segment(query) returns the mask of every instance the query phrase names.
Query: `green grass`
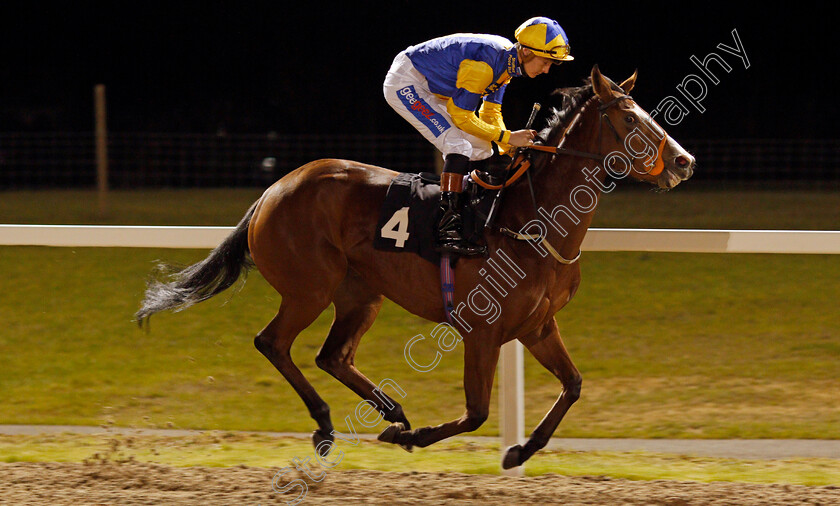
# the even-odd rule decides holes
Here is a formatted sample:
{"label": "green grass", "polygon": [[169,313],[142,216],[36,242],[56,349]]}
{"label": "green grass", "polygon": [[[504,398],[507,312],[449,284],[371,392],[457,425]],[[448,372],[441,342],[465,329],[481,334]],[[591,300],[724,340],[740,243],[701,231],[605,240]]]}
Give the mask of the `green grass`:
{"label": "green grass", "polygon": [[[840,406],[835,401],[840,372],[840,322],[836,317],[840,261],[831,256],[592,253],[583,258],[584,284],[572,304],[556,316],[573,358],[584,376],[583,398],[570,413],[558,434],[585,437],[773,437],[840,438]],[[6,288],[0,308],[4,328],[0,335],[0,389],[4,394],[0,423],[101,424],[218,429],[306,431],[314,429],[301,401],[270,364],[253,347],[252,338],[275,313],[279,298],[256,272],[238,295],[225,294],[181,313],[155,315],[149,332],[139,331],[130,319],[141,298],[143,282],[155,257],[187,262],[203,258],[204,251],[8,247],[0,250]],[[459,416],[463,409],[460,349],[447,354],[432,373],[418,373],[408,366],[403,357],[404,344],[416,334],[428,335],[434,326],[387,302],[374,326],[361,343],[356,364],[376,382],[391,377],[408,393],[402,404],[415,425],[436,424]],[[299,337],[292,350],[294,359],[330,405],[337,427],[359,401],[342,385],[315,367],[313,360],[332,320],[329,309]],[[560,392],[559,383],[529,356],[526,362],[526,422],[534,426]],[[490,419],[478,433],[496,433],[495,402]]]}
{"label": "green grass", "polygon": [[[209,432],[185,437],[62,434],[31,436],[0,436],[0,462],[122,462],[131,460],[181,466],[229,467],[242,465],[271,468],[290,466],[293,458],[315,460],[313,448],[308,440],[226,432]],[[672,479],[704,482],[729,481],[756,483],[782,483],[808,485],[835,485],[840,482],[840,461],[829,459],[746,460],[635,452],[587,452],[552,450],[538,453],[525,466],[526,475],[535,476],[552,473],[570,476],[600,475],[637,480]],[[409,454],[398,448],[374,442],[361,441],[356,445],[338,440],[329,460],[341,459],[335,470],[358,469],[406,472],[462,472],[474,474],[499,474],[499,445],[482,445],[472,442],[444,442]]]}
{"label": "green grass", "polygon": [[[583,395],[556,433],[566,437],[797,438],[840,438],[840,411],[835,387],[840,383],[840,324],[835,303],[840,297],[840,260],[835,256],[588,253],[582,257],[583,283],[573,302],[556,316],[568,348],[584,377]],[[2,247],[0,253],[0,423],[75,424],[197,428],[227,430],[311,431],[315,428],[301,401],[272,366],[253,347],[252,338],[275,314],[280,297],[254,272],[240,294],[227,293],[181,313],[156,315],[147,334],[130,322],[141,298],[145,280],[156,258],[187,263],[203,258],[207,251],[138,249]],[[840,195],[823,192],[788,192],[679,190],[663,195],[622,188],[604,197],[596,226],[840,229]],[[195,225],[234,225],[260,190],[114,192],[110,218],[97,219],[93,192],[0,192],[0,221],[22,223],[101,223]],[[408,367],[402,354],[406,342],[417,334],[428,335],[434,325],[386,303],[373,329],[363,338],[356,364],[375,382],[391,377],[408,393],[401,402],[414,426],[435,424],[461,416],[463,408],[461,349],[447,354],[433,372],[422,374]],[[330,406],[337,429],[359,401],[350,391],[313,365],[332,318],[329,309],[297,339],[292,351],[295,360]],[[526,425],[533,428],[560,393],[560,384],[526,353]],[[489,419],[477,434],[498,433],[495,401]]]}

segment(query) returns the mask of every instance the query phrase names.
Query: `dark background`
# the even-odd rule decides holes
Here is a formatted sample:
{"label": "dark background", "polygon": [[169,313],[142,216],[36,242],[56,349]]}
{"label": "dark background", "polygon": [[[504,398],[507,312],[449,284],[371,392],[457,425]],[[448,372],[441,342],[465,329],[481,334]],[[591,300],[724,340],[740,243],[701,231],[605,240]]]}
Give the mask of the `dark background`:
{"label": "dark background", "polygon": [[[837,138],[835,83],[838,39],[829,3],[755,3],[748,9],[721,2],[554,2],[535,7],[469,2],[304,2],[284,10],[277,1],[269,3],[196,2],[148,3],[137,2],[5,3],[0,8],[0,131],[92,131],[92,88],[97,82],[107,85],[110,131],[265,133],[409,133],[414,131],[387,106],[381,93],[381,83],[394,55],[407,46],[440,35],[457,32],[485,32],[512,38],[515,27],[534,14],[556,18],[568,34],[575,61],[554,69],[547,77],[515,79],[509,86],[503,110],[509,127],[521,127],[531,106],[554,88],[579,84],[596,62],[607,76],[619,81],[640,69],[634,98],[651,111],[665,95],[678,95],[675,88],[689,73],[699,74],[688,58],[718,52],[733,68],[732,73],[716,72],[722,83],[709,86],[705,114],[694,111],[669,132],[679,138]],[[715,48],[720,42],[734,47],[732,30],[736,28],[752,65],[746,70],[739,59]]]}

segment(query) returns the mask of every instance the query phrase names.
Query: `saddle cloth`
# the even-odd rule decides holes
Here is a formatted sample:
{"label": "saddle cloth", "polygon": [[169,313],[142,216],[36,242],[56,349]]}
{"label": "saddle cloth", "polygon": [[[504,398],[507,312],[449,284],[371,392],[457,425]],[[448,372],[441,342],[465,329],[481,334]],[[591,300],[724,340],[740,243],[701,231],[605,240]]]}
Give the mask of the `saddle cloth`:
{"label": "saddle cloth", "polygon": [[[432,173],[400,173],[390,184],[384,201],[381,207],[374,244],[374,249],[396,252],[410,252],[438,265],[442,256],[434,249],[439,216],[440,176]],[[464,238],[479,244],[483,239],[483,229],[496,192],[483,189],[473,182],[468,176],[464,176],[466,180],[461,200],[461,212]]]}

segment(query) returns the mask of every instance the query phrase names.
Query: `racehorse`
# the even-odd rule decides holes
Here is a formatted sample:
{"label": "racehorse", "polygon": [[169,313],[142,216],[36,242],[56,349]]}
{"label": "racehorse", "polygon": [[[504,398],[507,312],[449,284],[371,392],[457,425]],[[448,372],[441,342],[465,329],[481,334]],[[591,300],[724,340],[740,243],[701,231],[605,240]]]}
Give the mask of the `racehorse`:
{"label": "racehorse", "polygon": [[[607,176],[626,175],[667,190],[692,176],[695,159],[664,132],[630,96],[637,73],[617,86],[594,66],[585,86],[563,90],[565,106],[539,135],[550,153],[538,153],[530,170],[534,185],[512,184],[505,191],[503,212],[497,217],[501,229],[516,230],[537,218],[537,206],[551,222],[542,226],[541,246],[554,248],[555,258],[540,253],[534,241],[524,241],[493,231],[485,234],[489,252],[503,250],[524,275],[513,295],[500,300],[501,317],[492,323],[476,320],[463,335],[466,411],[460,418],[435,426],[412,429],[400,405],[382,391],[354,366],[354,358],[360,340],[374,322],[385,296],[413,314],[435,322],[446,322],[438,266],[417,256],[373,249],[380,206],[397,172],[352,161],[324,159],[305,164],[273,184],[251,207],[231,234],[205,260],[173,273],[167,279],[150,282],[136,320],[141,324],[153,313],[167,309],[181,309],[225,290],[253,265],[283,298],[276,316],[255,337],[254,344],[294,388],[318,426],[312,438],[320,452],[334,437],[329,408],[291,359],[290,348],[297,335],[314,321],[332,302],[335,314],[332,326],[315,359],[316,364],[375,407],[390,424],[379,439],[409,448],[427,446],[454,435],[478,429],[488,416],[492,385],[501,345],[516,338],[562,383],[562,392],[525,444],[508,448],[502,462],[505,469],[520,465],[545,445],[572,404],[580,397],[582,378],[563,344],[554,315],[572,299],[581,281],[579,252]],[[455,273],[455,300],[464,300],[483,278],[487,257],[461,257]],[[579,186],[587,187],[595,202],[581,203]],[[657,148],[643,152],[637,148],[642,136]],[[555,211],[583,207],[579,215]],[[621,155],[630,149],[634,156]]]}

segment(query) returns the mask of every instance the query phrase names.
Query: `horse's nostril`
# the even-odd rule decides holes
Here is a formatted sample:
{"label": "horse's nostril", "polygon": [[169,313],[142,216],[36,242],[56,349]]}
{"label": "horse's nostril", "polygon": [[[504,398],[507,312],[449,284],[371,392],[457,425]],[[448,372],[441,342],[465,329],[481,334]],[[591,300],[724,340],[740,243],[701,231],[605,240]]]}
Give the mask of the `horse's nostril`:
{"label": "horse's nostril", "polygon": [[690,162],[687,158],[681,155],[676,157],[675,161],[678,166],[682,168],[684,168],[688,166]]}

